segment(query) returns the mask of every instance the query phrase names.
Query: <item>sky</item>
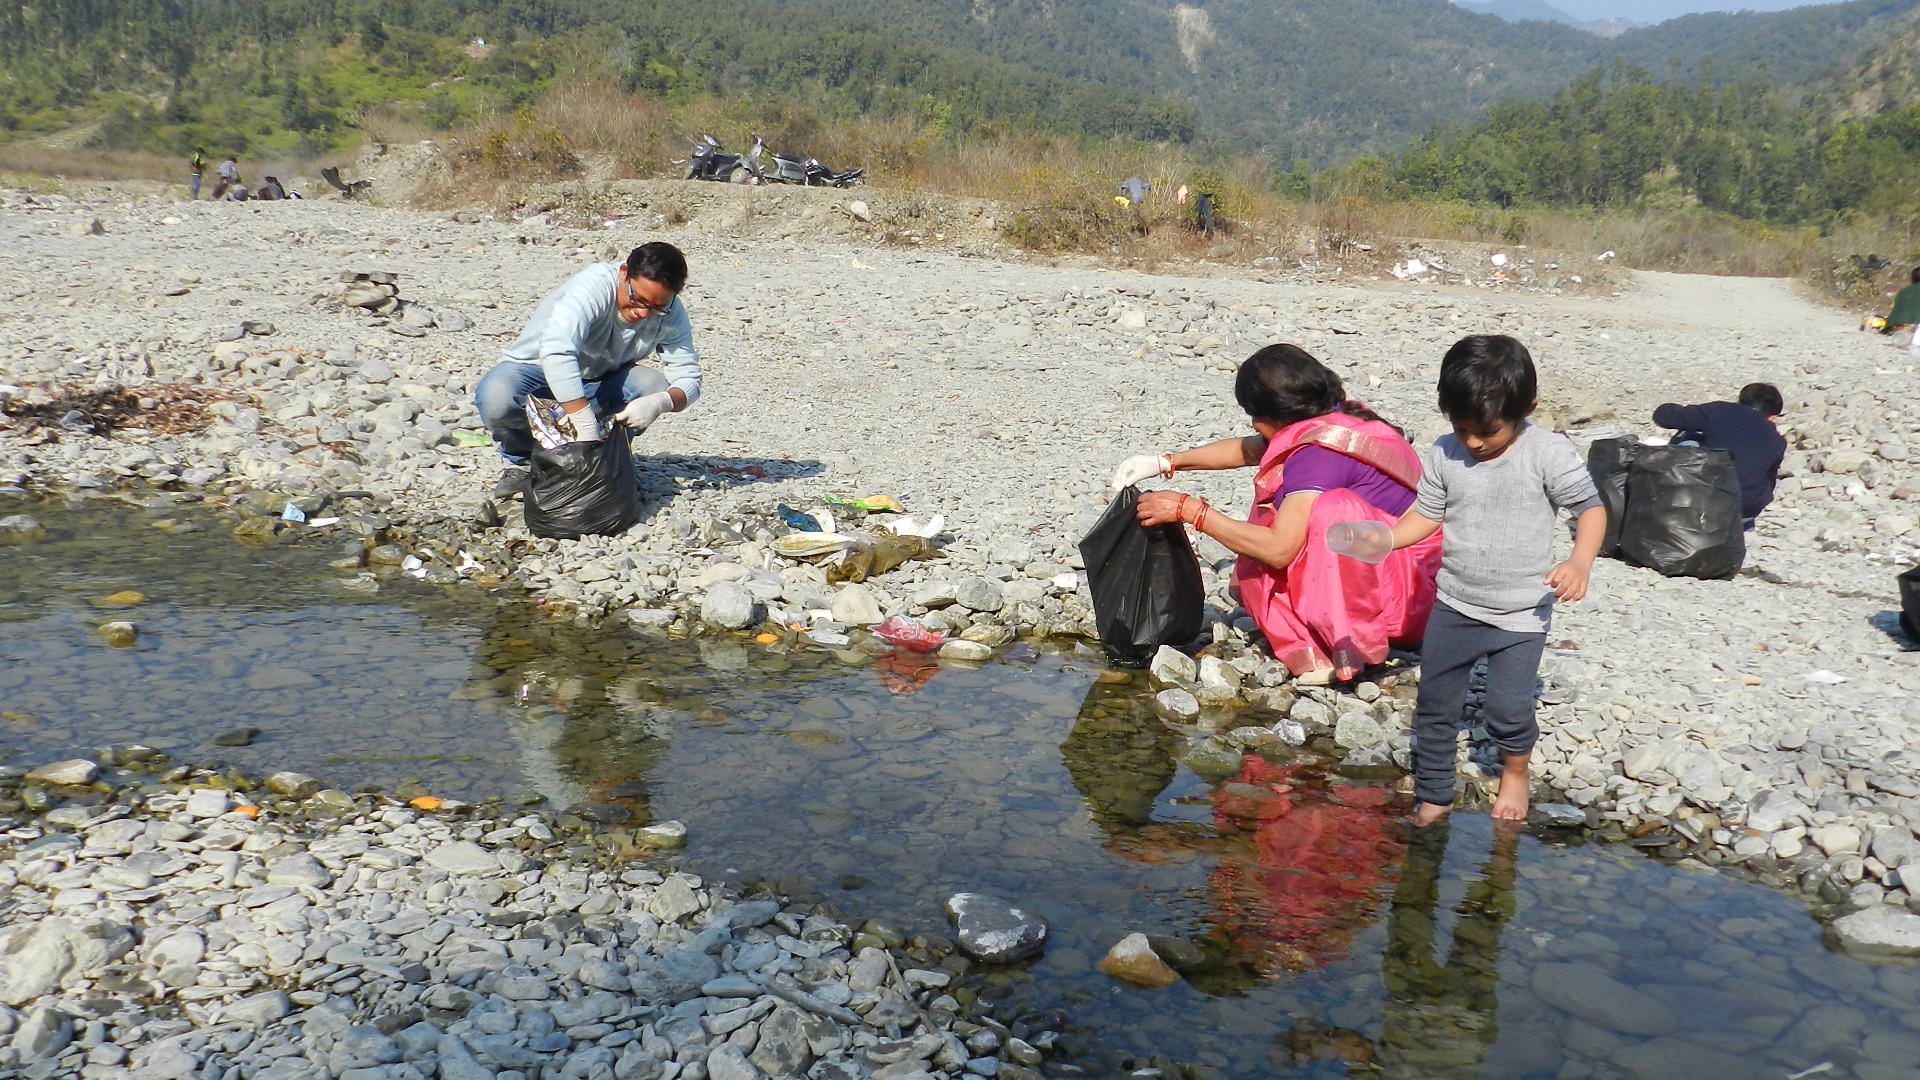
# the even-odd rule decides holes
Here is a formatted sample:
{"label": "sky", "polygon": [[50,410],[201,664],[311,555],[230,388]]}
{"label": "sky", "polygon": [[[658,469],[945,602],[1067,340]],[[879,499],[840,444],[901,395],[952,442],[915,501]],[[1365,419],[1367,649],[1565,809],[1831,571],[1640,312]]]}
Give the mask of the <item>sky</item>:
{"label": "sky", "polygon": [[1545,0],[1551,5],[1578,18],[1589,20],[1611,17],[1623,17],[1638,23],[1655,23],[1689,13],[1709,11],[1775,11],[1811,5],[1808,0]]}

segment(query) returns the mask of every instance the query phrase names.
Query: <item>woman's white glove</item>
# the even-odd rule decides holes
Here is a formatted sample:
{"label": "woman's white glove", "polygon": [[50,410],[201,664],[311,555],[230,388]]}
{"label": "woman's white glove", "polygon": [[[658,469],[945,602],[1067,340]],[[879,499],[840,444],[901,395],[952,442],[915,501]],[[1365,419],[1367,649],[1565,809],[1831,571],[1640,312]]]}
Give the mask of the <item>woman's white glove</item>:
{"label": "woman's white glove", "polygon": [[1118,465],[1110,481],[1110,487],[1117,492],[1145,480],[1170,474],[1173,469],[1168,455],[1143,454],[1130,457]]}
{"label": "woman's white glove", "polygon": [[614,418],[637,433],[643,431],[664,414],[673,410],[673,400],[668,392],[662,391],[637,398],[627,404]]}

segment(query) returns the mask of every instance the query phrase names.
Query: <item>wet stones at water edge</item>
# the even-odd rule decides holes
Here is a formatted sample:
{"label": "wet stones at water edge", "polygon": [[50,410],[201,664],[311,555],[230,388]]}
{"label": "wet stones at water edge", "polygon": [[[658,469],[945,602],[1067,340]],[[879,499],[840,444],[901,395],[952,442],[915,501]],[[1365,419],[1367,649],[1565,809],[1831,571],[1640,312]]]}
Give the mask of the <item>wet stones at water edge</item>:
{"label": "wet stones at water edge", "polygon": [[[246,807],[224,789],[151,787],[121,803],[81,802],[21,821],[0,837],[0,888],[10,905],[0,929],[0,1071],[104,1079],[190,1076],[484,1078],[511,1070],[528,1076],[641,1078],[691,1074],[754,1080],[795,1075],[846,1080],[968,1075],[1033,1080],[1057,1032],[994,1019],[942,964],[938,949],[852,948],[861,935],[823,911],[737,897],[696,877],[623,861],[611,873],[574,854],[596,836],[545,813],[492,818],[477,806],[432,814],[383,796],[339,794],[298,773],[278,772]],[[37,768],[34,785],[100,779],[99,763],[79,760]]]}
{"label": "wet stones at water edge", "polygon": [[1144,934],[1136,932],[1127,935],[1113,945],[1097,965],[1101,971],[1115,978],[1147,988],[1160,989],[1180,981],[1181,975],[1158,955]]}
{"label": "wet stones at water edge", "polygon": [[962,950],[977,959],[990,963],[1014,963],[1038,955],[1044,948],[1049,928],[1045,921],[999,898],[979,893],[964,892],[955,894],[945,901],[943,908],[955,927],[956,938]]}

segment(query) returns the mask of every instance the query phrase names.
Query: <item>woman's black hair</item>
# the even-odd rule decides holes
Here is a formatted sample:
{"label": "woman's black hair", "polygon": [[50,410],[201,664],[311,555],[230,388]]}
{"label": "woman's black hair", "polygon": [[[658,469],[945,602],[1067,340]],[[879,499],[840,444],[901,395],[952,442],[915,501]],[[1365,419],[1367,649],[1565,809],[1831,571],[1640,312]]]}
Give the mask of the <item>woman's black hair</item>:
{"label": "woman's black hair", "polygon": [[1506,335],[1472,335],[1456,341],[1443,358],[1438,383],[1438,403],[1440,411],[1456,424],[1483,425],[1498,421],[1517,422],[1533,412],[1537,399],[1537,375],[1530,353],[1518,340]]}
{"label": "woman's black hair", "polygon": [[1251,419],[1284,426],[1337,411],[1365,420],[1386,421],[1358,402],[1346,398],[1341,378],[1310,354],[1293,344],[1275,344],[1262,348],[1240,365],[1235,380],[1235,399]]}
{"label": "woman's black hair", "polygon": [[640,277],[658,282],[676,295],[684,288],[688,272],[687,264],[683,253],[672,244],[656,241],[640,245],[632,250],[625,264],[629,278]]}

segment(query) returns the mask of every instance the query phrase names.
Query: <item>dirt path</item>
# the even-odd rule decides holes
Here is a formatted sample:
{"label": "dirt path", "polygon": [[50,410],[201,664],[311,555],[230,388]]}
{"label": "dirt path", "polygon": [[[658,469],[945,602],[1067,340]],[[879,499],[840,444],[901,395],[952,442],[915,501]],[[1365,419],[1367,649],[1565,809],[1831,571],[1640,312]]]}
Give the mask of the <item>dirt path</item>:
{"label": "dirt path", "polygon": [[1732,277],[1637,270],[1633,273],[1639,288],[1621,299],[1635,314],[1650,320],[1700,328],[1802,333],[1853,329],[1844,313],[1815,303],[1795,288],[1791,279]]}

